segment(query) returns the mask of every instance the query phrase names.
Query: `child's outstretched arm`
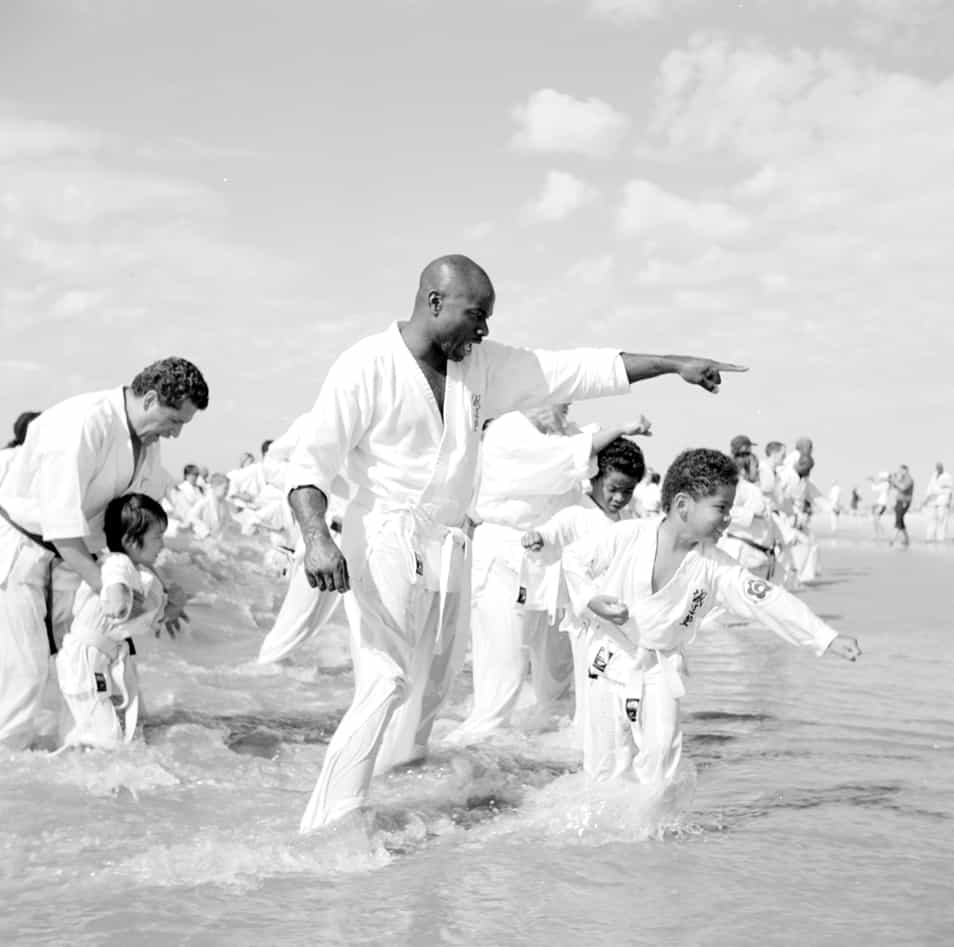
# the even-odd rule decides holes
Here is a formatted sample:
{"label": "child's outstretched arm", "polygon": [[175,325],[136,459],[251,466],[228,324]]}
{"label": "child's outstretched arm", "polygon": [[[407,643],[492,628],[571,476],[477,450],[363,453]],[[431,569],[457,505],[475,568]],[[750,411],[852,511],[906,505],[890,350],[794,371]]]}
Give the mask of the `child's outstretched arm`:
{"label": "child's outstretched arm", "polygon": [[522,538],[522,546],[530,551],[537,552],[546,549],[558,557],[566,547],[580,539],[585,529],[584,522],[586,518],[585,512],[579,506],[572,506],[559,511],[544,523],[533,530],[528,531]]}
{"label": "child's outstretched arm", "polygon": [[862,654],[856,638],[839,634],[816,615],[800,600],[780,587],[769,583],[741,567],[729,557],[716,550],[711,555],[710,566],[714,571],[716,598],[721,605],[734,614],[760,622],[776,634],[793,644],[812,648],[819,656],[827,651],[853,662]]}

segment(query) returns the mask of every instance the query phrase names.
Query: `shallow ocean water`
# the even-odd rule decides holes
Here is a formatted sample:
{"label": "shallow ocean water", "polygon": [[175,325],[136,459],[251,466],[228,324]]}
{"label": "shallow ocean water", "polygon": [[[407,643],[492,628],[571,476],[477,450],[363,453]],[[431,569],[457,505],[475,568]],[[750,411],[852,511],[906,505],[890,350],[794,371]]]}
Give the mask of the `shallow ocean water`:
{"label": "shallow ocean water", "polygon": [[[849,538],[824,543],[824,577],[803,597],[822,616],[860,640],[865,655],[855,665],[797,650],[757,627],[734,626],[700,634],[689,655],[692,678],[684,706],[687,761],[677,786],[662,800],[631,786],[595,797],[585,791],[566,716],[543,727],[526,709],[513,730],[476,749],[459,750],[439,741],[468,709],[469,673],[465,671],[438,726],[431,759],[376,780],[371,851],[350,831],[301,838],[296,830],[331,734],[351,695],[344,626],[338,621],[283,668],[260,668],[252,663],[282,589],[256,565],[257,550],[244,546],[232,560],[181,549],[170,554],[172,572],[194,593],[191,628],[177,639],[141,642],[139,664],[145,703],[145,741],[118,752],[7,753],[0,758],[0,944],[172,944],[508,944],[928,945],[954,942],[951,866],[954,853],[954,698],[950,609],[953,550],[920,547],[904,552]],[[55,691],[44,723],[48,745],[55,746]]]}

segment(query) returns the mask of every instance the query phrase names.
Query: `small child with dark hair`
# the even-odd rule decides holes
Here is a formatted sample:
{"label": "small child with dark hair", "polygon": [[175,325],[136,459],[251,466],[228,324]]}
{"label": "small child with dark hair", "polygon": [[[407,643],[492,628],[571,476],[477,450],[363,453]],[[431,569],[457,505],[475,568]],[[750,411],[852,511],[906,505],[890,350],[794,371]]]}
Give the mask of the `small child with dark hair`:
{"label": "small child with dark hair", "polygon": [[65,638],[56,663],[60,687],[74,724],[65,738],[64,746],[81,745],[110,749],[133,738],[139,709],[138,679],[131,658],[136,653],[131,638],[157,629],[166,607],[167,595],[153,567],[162,547],[168,517],[158,502],[143,494],[133,493],[111,500],[105,511],[104,529],[109,552],[101,561],[102,590],[98,595],[84,582],[77,591],[71,627]]}
{"label": "small child with dark hair", "polygon": [[685,694],[686,668],[685,653],[707,613],[716,607],[762,624],[787,641],[854,661],[861,653],[856,639],[836,633],[795,597],[749,572],[715,545],[729,522],[739,475],[734,460],[718,451],[701,449],[681,452],[667,471],[662,485],[662,519],[624,521],[570,546],[563,555],[564,574],[573,610],[586,625],[584,636],[588,670],[584,717],[584,770],[597,781],[623,776],[646,784],[671,781],[681,757],[680,698]]}

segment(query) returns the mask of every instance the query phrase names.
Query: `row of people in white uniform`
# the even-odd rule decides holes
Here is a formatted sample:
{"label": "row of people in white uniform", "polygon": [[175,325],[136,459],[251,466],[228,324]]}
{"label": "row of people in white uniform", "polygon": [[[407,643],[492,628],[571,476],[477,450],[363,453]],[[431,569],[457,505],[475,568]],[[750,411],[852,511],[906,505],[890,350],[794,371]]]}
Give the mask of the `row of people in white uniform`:
{"label": "row of people in white uniform", "polygon": [[[303,540],[288,594],[306,587],[341,596],[350,626],[355,695],[326,751],[319,777],[300,825],[307,833],[366,807],[372,773],[425,756],[433,723],[464,657],[470,617],[470,538],[466,520],[475,488],[483,422],[514,411],[627,392],[632,383],[670,373],[712,392],[737,366],[694,357],[639,355],[608,349],[549,351],[518,349],[486,340],[496,294],[486,272],[464,256],[435,259],[421,274],[411,318],[352,346],[332,364],[312,411],[300,420],[287,460],[285,489]],[[662,484],[663,519],[608,523],[597,533],[588,525],[562,558],[573,614],[589,628],[598,619],[592,642],[587,637],[587,667],[597,679],[620,664],[619,655],[595,636],[625,629],[632,669],[617,674],[627,689],[617,711],[635,715],[642,732],[673,730],[673,700],[678,701],[681,650],[711,596],[730,607],[751,605],[795,639],[854,659],[858,647],[807,616],[802,605],[710,549],[719,524],[727,524],[737,475],[730,459],[694,458],[675,493]],[[137,379],[131,388],[96,396],[96,405],[63,403],[47,449],[65,452],[64,435],[77,446],[62,464],[42,463],[35,449],[12,481],[0,484],[0,503],[11,524],[0,523],[0,614],[9,647],[0,651],[0,741],[31,721],[37,681],[21,651],[38,657],[42,631],[49,564],[58,551],[107,609],[116,606],[103,591],[105,575],[91,553],[103,547],[100,518],[112,499],[132,490],[158,498],[166,492],[149,483],[155,437],[174,434],[209,400],[193,365],[178,365],[169,384]],[[328,521],[328,501],[339,476],[352,485],[339,545]],[[668,691],[658,716],[649,690],[652,677],[663,677]],[[72,493],[52,480],[73,464],[80,468]],[[17,703],[27,681],[29,708]],[[569,551],[595,543],[592,553]],[[579,460],[591,460],[592,441]],[[137,581],[125,568],[127,588]],[[50,488],[36,491],[36,477]]]}

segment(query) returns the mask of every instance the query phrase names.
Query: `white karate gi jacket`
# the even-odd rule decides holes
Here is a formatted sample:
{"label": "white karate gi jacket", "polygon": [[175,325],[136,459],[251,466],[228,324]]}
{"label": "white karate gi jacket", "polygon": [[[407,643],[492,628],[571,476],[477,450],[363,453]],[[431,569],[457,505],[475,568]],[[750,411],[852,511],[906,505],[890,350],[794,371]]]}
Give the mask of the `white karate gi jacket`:
{"label": "white karate gi jacket", "polygon": [[[158,441],[142,447],[138,468],[134,470],[133,446],[124,403],[123,387],[70,398],[48,409],[31,423],[26,437],[0,487],[0,505],[18,526],[51,542],[61,539],[84,537],[91,553],[98,553],[106,544],[102,530],[105,508],[113,498],[131,492],[141,492],[159,501],[175,482],[162,466]],[[0,561],[0,581],[6,578]]]}
{"label": "white karate gi jacket", "polygon": [[475,590],[496,561],[513,573],[514,583],[512,601],[532,610],[546,610],[555,620],[560,583],[560,561],[544,562],[539,557],[526,555],[521,543],[523,534],[548,519],[559,510],[581,503],[583,498],[582,481],[595,474],[595,459],[592,455],[593,430],[568,436],[543,435],[521,412],[511,412],[495,420],[484,435],[481,458],[482,469],[474,516],[478,523],[473,544]]}
{"label": "white karate gi jacket", "polygon": [[[799,600],[779,587],[758,578],[709,542],[690,550],[669,582],[660,591],[652,592],[652,576],[660,520],[633,520],[615,525],[568,547],[564,554],[564,574],[573,611],[591,625],[592,637],[588,655],[597,662],[592,672],[634,689],[633,675],[661,663],[674,698],[683,695],[686,666],[684,652],[706,615],[716,606],[763,625],[792,644],[813,648],[820,656],[838,634]],[[630,620],[622,627],[598,619],[587,607],[595,595],[610,595],[622,601],[629,607]]]}
{"label": "white karate gi jacket", "polygon": [[364,527],[369,536],[382,517],[403,516],[413,565],[426,587],[447,594],[455,547],[460,553],[461,529],[473,498],[483,422],[517,409],[625,393],[630,387],[620,353],[609,348],[555,352],[513,348],[487,339],[460,362],[448,361],[442,419],[428,383],[400,333],[397,322],[383,332],[367,338],[345,351],[332,366],[290,458],[286,482],[289,492],[299,486],[315,486],[329,497],[335,477],[342,475],[355,489],[348,516],[366,516]]}

